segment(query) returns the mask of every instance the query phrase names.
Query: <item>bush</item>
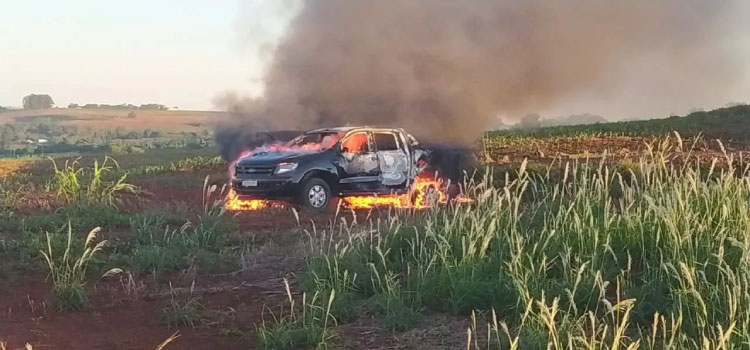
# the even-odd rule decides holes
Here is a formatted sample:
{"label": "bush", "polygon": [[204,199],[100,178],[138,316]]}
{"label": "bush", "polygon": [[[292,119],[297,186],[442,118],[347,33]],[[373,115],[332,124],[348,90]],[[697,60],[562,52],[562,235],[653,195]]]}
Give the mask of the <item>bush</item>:
{"label": "bush", "polygon": [[115,143],[110,145],[110,152],[114,155],[124,155],[141,154],[145,153],[145,148],[134,145],[128,145]]}

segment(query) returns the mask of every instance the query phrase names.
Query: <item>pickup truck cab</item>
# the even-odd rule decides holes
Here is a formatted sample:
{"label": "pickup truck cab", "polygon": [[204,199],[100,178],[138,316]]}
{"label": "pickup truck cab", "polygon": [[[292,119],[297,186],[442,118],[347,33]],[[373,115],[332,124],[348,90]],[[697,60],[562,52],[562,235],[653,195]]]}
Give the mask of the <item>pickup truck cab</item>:
{"label": "pickup truck cab", "polygon": [[335,196],[401,194],[409,192],[417,175],[426,167],[429,153],[410,135],[402,129],[360,127],[341,127],[309,131],[284,144],[271,144],[254,149],[251,154],[238,160],[234,166],[231,182],[233,189],[239,196],[247,198],[291,201],[309,209],[320,210],[327,208]]}

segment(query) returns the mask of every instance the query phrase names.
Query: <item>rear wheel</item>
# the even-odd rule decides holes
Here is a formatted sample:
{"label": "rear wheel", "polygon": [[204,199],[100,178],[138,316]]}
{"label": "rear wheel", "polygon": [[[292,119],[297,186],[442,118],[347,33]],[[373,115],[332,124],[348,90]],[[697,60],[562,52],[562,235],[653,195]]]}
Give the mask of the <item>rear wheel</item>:
{"label": "rear wheel", "polygon": [[330,187],[323,179],[315,177],[305,180],[302,186],[299,195],[299,202],[303,208],[319,211],[323,211],[327,209],[332,197]]}

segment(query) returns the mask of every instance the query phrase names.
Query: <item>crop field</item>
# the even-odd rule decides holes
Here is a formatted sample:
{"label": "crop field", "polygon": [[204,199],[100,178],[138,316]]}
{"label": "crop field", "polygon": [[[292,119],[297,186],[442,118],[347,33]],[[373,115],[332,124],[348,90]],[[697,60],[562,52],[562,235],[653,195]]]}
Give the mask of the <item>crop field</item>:
{"label": "crop field", "polygon": [[146,151],[176,148],[199,148],[211,146],[213,142],[212,133],[217,122],[227,114],[220,112],[144,109],[110,108],[54,108],[38,110],[13,110],[0,112],[0,158],[27,156],[58,156],[62,154],[83,154],[138,155]]}
{"label": "crop field", "polygon": [[223,204],[228,165],[210,148],[153,149],[139,154],[11,158],[0,162],[0,349],[17,349],[29,344],[35,349],[602,349],[750,349],[750,179],[748,134],[714,128],[712,118],[725,118],[750,126],[750,111],[744,106],[701,114],[661,120],[520,131],[487,132],[476,144],[476,169],[470,169],[461,188],[474,201],[424,209],[337,210],[322,214],[283,208],[243,212],[226,212]]}
{"label": "crop field", "polygon": [[91,109],[52,108],[40,110],[17,110],[0,113],[0,124],[16,122],[21,123],[34,123],[54,121],[64,125],[97,128],[112,128],[120,127],[128,129],[137,129],[150,128],[175,132],[184,131],[195,131],[206,125],[212,127],[216,121],[224,112],[191,111],[173,110],[136,110],[132,118],[128,117],[130,110],[124,109],[105,109],[101,108]]}

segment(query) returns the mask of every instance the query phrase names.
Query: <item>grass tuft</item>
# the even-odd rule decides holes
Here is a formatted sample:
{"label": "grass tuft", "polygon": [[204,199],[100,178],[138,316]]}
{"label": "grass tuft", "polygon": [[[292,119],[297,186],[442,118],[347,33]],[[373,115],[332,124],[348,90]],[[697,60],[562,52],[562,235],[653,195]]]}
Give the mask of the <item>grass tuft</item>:
{"label": "grass tuft", "polygon": [[330,308],[336,296],[334,291],[325,300],[317,295],[313,295],[311,299],[303,293],[300,309],[296,309],[295,300],[285,279],[285,285],[289,303],[289,310],[282,309],[278,314],[270,313],[271,320],[264,319],[260,325],[256,327],[259,349],[276,350],[290,350],[304,348],[327,349],[330,343],[335,337],[327,327],[331,324]]}
{"label": "grass tuft", "polygon": [[[105,176],[117,167],[117,163],[113,158],[105,157],[104,161],[100,164],[96,159],[92,168],[81,168],[77,159],[71,162],[66,160],[63,166],[59,168],[54,159],[51,159],[54,169],[54,174],[52,184],[52,190],[69,203],[74,203],[96,204],[114,206],[118,195],[125,193],[136,193],[136,187],[126,182],[127,174],[121,175],[116,181],[111,181],[105,180]],[[109,165],[109,163],[115,163],[114,167]]]}
{"label": "grass tuft", "polygon": [[176,300],[174,295],[170,302],[170,304],[163,309],[160,323],[171,327],[175,327],[185,325],[192,327],[194,327],[200,324],[204,321],[203,312],[204,307],[200,302],[198,298],[192,297],[182,303]]}
{"label": "grass tuft", "polygon": [[[94,243],[101,228],[95,228],[89,232],[84,243],[84,249],[78,258],[74,258],[71,253],[72,233],[72,228],[69,224],[67,234],[67,244],[61,258],[57,257],[60,253],[58,249],[53,249],[52,238],[47,233],[47,251],[41,252],[47,264],[53,284],[52,297],[53,305],[60,311],[84,309],[88,304],[88,294],[85,280],[87,267],[92,258],[104,248],[106,240]],[[120,269],[112,269],[105,273],[105,276],[118,273]]]}

